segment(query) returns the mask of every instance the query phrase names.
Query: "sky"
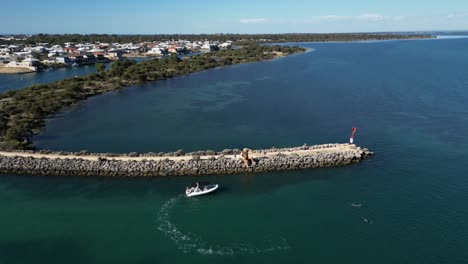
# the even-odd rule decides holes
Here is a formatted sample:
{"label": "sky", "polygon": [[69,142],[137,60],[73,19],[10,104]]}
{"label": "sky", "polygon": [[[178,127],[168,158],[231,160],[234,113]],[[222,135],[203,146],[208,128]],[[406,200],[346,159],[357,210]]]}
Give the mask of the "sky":
{"label": "sky", "polygon": [[310,0],[284,0],[280,1],[250,0],[177,0],[134,0],[130,1],[116,0],[88,0],[72,1],[32,0],[16,0],[14,1],[2,1],[0,8],[2,19],[0,26],[0,33],[6,34],[63,33],[78,33],[82,34],[93,33],[121,34],[224,33],[309,33],[354,32],[417,31],[456,30],[468,30],[468,0],[328,0],[324,1]]}

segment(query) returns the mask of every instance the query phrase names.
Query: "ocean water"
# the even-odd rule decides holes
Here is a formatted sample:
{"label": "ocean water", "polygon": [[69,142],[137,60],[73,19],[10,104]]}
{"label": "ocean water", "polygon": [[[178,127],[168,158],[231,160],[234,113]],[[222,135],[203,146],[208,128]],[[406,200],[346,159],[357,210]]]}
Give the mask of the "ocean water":
{"label": "ocean water", "polygon": [[[352,127],[357,127],[355,142],[374,151],[377,155],[361,163],[344,167],[258,174],[220,175],[201,177],[129,178],[55,177],[5,175],[0,176],[0,263],[30,263],[40,261],[50,263],[395,263],[466,263],[468,259],[468,178],[465,163],[468,159],[468,38],[434,40],[339,43],[300,43],[313,51],[271,61],[222,68],[130,88],[93,98],[48,121],[45,132],[35,139],[39,148],[112,152],[194,150],[250,147],[255,148],[346,142]],[[190,199],[181,196],[185,186],[197,180],[217,182],[223,187],[214,195]]]}

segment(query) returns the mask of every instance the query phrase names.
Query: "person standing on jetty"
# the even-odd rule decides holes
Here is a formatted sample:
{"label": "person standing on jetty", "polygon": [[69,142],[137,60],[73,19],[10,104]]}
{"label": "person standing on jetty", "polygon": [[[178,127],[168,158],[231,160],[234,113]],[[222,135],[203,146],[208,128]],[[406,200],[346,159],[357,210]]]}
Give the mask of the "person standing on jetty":
{"label": "person standing on jetty", "polygon": [[248,170],[249,166],[249,162],[251,164],[255,164],[255,163],[254,159],[248,154],[252,152],[252,149],[244,148],[241,152],[240,156],[245,165]]}

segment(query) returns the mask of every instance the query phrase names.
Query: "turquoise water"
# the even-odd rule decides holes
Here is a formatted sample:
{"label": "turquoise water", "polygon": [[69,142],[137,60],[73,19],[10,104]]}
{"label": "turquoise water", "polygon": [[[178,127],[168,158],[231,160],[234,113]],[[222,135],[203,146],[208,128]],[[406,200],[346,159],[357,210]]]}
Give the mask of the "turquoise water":
{"label": "turquoise water", "polygon": [[248,175],[209,176],[198,179],[220,183],[222,187],[215,195],[186,200],[181,194],[185,186],[197,179],[192,177],[139,179],[71,178],[3,175],[0,179],[0,263],[30,263],[39,260],[49,263],[305,263],[464,263],[468,258],[468,180],[464,163],[468,158],[468,142],[465,137],[468,131],[468,38],[438,40],[343,43],[302,43],[314,51],[272,61],[222,68],[165,81],[130,88],[94,98],[49,121],[45,133],[35,140],[41,148],[114,152],[219,149],[248,146],[252,148],[338,142],[346,142],[352,126],[357,126],[356,143],[376,151],[376,156],[359,164],[345,167]]}

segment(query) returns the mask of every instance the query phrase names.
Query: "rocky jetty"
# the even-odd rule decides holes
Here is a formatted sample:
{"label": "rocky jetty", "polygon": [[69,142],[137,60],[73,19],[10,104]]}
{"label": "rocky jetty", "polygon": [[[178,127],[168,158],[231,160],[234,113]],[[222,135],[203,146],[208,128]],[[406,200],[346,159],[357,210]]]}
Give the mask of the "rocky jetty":
{"label": "rocky jetty", "polygon": [[75,152],[77,153],[43,151],[37,152],[26,151],[10,152],[0,152],[0,173],[66,176],[112,176],[123,177],[156,176],[197,175],[244,173],[315,168],[346,165],[358,162],[374,154],[365,148],[349,144],[324,144],[326,145],[305,146],[290,148],[254,150],[252,154],[255,162],[246,167],[240,158],[238,149],[226,150],[220,152],[208,151],[185,153],[181,150],[173,153],[148,153],[142,154],[136,153],[122,154]]}

